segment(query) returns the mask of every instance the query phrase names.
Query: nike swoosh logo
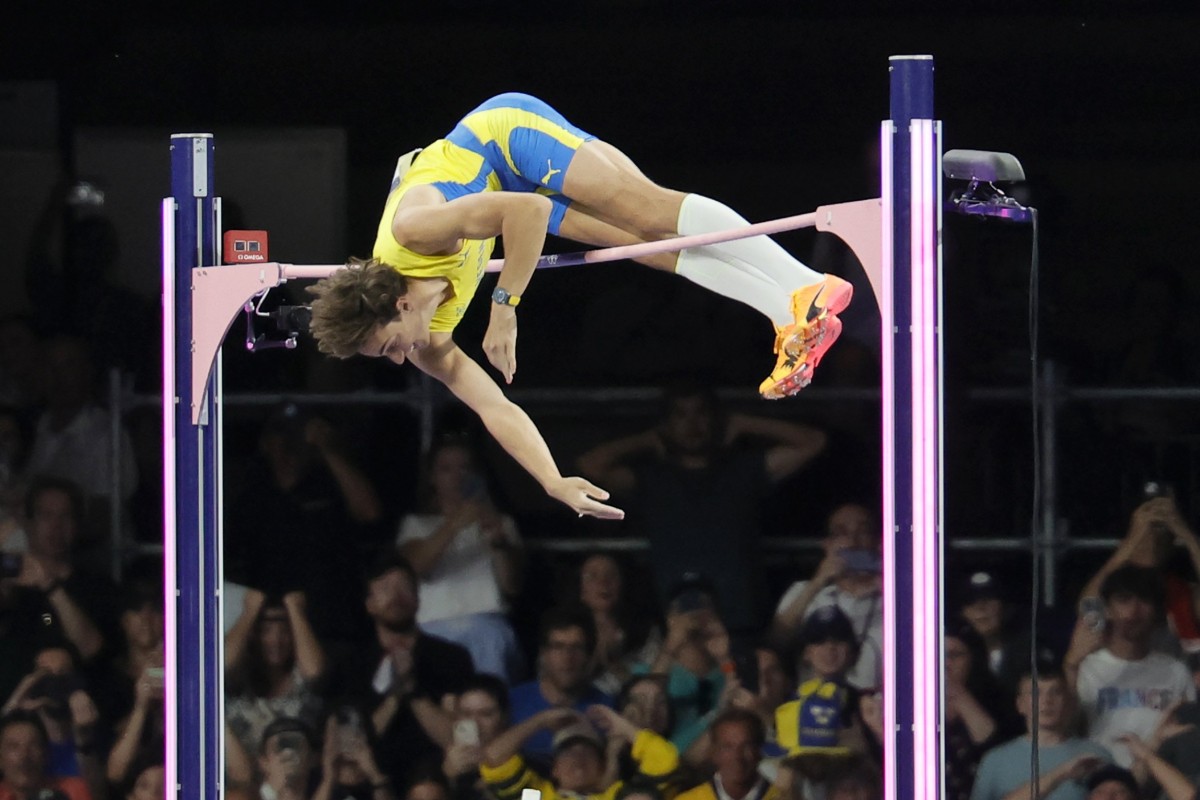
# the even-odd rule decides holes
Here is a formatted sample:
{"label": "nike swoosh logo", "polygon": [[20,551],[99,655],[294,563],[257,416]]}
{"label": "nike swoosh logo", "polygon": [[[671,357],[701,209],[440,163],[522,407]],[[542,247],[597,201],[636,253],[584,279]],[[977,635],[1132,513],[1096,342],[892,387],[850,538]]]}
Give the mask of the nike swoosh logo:
{"label": "nike swoosh logo", "polygon": [[806,321],[811,322],[821,313],[822,307],[818,306],[818,301],[826,287],[823,284],[810,303],[806,316]]}
{"label": "nike swoosh logo", "polygon": [[552,164],[550,159],[547,159],[547,163],[548,171],[544,177],[540,180],[543,184],[547,184],[550,179],[553,175],[558,174],[562,172],[562,170],[557,170],[552,168]]}

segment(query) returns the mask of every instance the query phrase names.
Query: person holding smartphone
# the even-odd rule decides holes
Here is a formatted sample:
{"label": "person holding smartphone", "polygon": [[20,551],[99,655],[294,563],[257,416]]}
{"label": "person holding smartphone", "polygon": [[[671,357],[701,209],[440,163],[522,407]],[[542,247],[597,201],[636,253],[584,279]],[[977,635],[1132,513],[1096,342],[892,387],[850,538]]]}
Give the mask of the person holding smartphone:
{"label": "person holding smartphone", "polygon": [[857,642],[859,656],[845,678],[851,686],[862,689],[875,689],[882,683],[882,662],[883,618],[881,600],[881,535],[873,515],[863,504],[847,503],[836,508],[828,518],[826,537],[823,541],[824,556],[812,578],[794,583],[784,594],[777,606],[768,634],[775,645],[785,650],[795,647],[803,624],[815,610],[832,605],[841,610],[851,622]]}
{"label": "person holding smartphone", "polygon": [[482,780],[479,769],[483,761],[485,748],[508,727],[509,717],[508,687],[494,675],[480,674],[468,680],[451,705],[454,715],[452,742],[446,748],[441,768],[450,786],[453,800],[494,800],[494,796]]}
{"label": "person holding smartphone", "polygon": [[524,657],[507,614],[510,600],[521,591],[524,561],[524,545],[512,517],[497,510],[489,492],[478,453],[465,437],[446,437],[437,442],[428,456],[421,482],[420,512],[403,517],[396,544],[418,574],[421,602],[416,622],[425,631],[462,646],[470,652],[477,671],[493,674],[511,684],[524,676]]}

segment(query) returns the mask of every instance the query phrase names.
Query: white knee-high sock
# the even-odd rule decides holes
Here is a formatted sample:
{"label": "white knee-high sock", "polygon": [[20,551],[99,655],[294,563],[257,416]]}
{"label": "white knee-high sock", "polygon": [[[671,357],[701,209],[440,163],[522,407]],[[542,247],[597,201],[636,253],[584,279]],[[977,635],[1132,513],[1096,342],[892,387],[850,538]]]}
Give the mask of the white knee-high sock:
{"label": "white knee-high sock", "polygon": [[[823,276],[794,258],[766,235],[747,238],[708,246],[716,257],[738,270],[756,269],[789,295],[794,289],[821,281]],[[687,194],[681,204],[677,226],[679,235],[690,235],[737,228],[749,225],[748,221],[728,206],[707,197],[695,194]]]}
{"label": "white knee-high sock", "polygon": [[794,320],[790,307],[790,295],[784,292],[764,274],[754,269],[734,269],[725,261],[717,257],[710,247],[689,248],[680,252],[676,268],[676,273],[694,283],[723,296],[745,303],[771,319],[775,325],[780,327],[791,324]]}

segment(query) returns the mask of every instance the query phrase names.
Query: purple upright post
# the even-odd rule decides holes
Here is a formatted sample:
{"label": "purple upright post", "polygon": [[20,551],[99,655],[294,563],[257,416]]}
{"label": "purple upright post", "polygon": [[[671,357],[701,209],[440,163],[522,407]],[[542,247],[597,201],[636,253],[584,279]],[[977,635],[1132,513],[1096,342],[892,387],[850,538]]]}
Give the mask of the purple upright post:
{"label": "purple upright post", "polygon": [[[176,134],[171,139],[171,198],[164,204],[164,547],[166,644],[166,796],[183,800],[215,800],[219,795],[222,762],[221,694],[222,678],[219,602],[219,419],[212,388],[201,397],[192,397],[192,273],[195,268],[216,263],[218,235],[213,187],[213,141],[210,134]],[[199,425],[192,423],[192,406],[201,409]]]}
{"label": "purple upright post", "polygon": [[891,116],[882,129],[884,220],[883,378],[885,686],[885,800],[937,800],[941,790],[940,766],[941,584],[940,562],[941,488],[940,203],[940,124],[933,119],[933,62],[931,56],[898,56],[890,58]]}

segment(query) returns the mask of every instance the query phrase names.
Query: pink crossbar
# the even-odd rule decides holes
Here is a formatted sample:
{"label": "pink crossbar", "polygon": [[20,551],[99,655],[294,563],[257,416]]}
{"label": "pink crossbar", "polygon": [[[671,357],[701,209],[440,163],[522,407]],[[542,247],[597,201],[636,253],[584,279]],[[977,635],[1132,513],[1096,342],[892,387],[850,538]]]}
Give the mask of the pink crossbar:
{"label": "pink crossbar", "polygon": [[[881,257],[880,199],[873,199],[818,207],[814,212],[777,219],[730,230],[560,255],[543,256],[538,263],[539,269],[628,259],[808,227],[839,235],[859,257],[878,295],[880,285]],[[192,375],[193,397],[201,398],[208,382],[215,355],[238,312],[246,302],[260,292],[289,280],[323,278],[343,268],[344,264],[304,265],[271,262],[196,268],[193,272],[194,308],[192,339],[194,348]],[[489,261],[488,272],[499,272],[504,260]],[[194,424],[198,422],[201,404],[197,402],[191,410]]]}
{"label": "pink crossbar", "polygon": [[[816,226],[820,209],[817,211],[753,224],[740,228],[681,237],[674,237],[657,241],[612,247],[566,254],[541,256],[537,264],[538,269],[552,268],[636,258],[757,236]],[[281,274],[284,279],[317,279],[325,277],[345,265],[302,265],[280,264]],[[486,272],[499,272],[504,264],[503,259],[493,259],[488,264]]]}

